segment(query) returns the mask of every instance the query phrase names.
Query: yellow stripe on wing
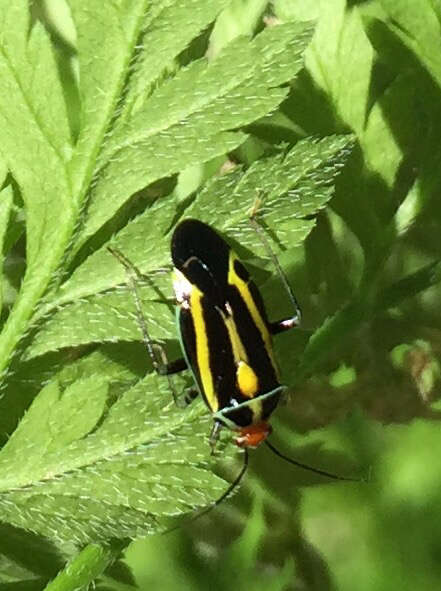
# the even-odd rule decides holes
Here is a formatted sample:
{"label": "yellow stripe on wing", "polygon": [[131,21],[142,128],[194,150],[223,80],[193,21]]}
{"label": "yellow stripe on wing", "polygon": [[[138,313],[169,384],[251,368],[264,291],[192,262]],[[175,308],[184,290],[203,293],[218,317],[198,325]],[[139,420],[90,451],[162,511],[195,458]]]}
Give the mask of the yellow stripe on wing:
{"label": "yellow stripe on wing", "polygon": [[231,343],[233,355],[236,365],[241,361],[248,362],[248,358],[245,349],[241,340],[238,333],[236,325],[232,316],[228,316],[223,313],[223,318],[228,331],[229,338]]}
{"label": "yellow stripe on wing", "polygon": [[202,302],[203,294],[198,288],[193,285],[191,290],[190,299],[190,307],[194,325],[196,344],[196,354],[198,367],[203,390],[208,405],[213,412],[216,412],[219,408],[217,396],[214,390],[213,378],[210,366],[210,353],[208,339],[205,322],[203,315],[203,311]]}
{"label": "yellow stripe on wing", "polygon": [[234,264],[235,260],[239,261],[234,253],[231,251],[230,253],[228,279],[228,283],[235,286],[238,290],[249,311],[251,316],[261,335],[268,355],[275,372],[276,376],[279,376],[278,368],[275,359],[272,346],[271,336],[265,322],[258,309],[248,286],[248,283],[241,278],[236,272],[234,268]]}

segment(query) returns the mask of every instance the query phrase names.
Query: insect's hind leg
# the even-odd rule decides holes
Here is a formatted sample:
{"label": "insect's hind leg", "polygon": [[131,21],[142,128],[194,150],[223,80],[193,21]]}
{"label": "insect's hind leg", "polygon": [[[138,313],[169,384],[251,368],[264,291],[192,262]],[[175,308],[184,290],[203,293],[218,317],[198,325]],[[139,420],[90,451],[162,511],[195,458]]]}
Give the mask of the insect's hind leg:
{"label": "insect's hind leg", "polygon": [[183,407],[182,402],[177,392],[173,381],[171,375],[187,369],[187,364],[183,358],[170,362],[168,361],[166,353],[162,345],[152,340],[147,325],[142,309],[140,297],[137,284],[137,280],[143,277],[135,265],[116,248],[108,246],[107,249],[122,265],[126,271],[128,279],[128,283],[133,294],[138,324],[141,330],[142,338],[151,360],[154,369],[158,374],[166,377],[176,405]]}

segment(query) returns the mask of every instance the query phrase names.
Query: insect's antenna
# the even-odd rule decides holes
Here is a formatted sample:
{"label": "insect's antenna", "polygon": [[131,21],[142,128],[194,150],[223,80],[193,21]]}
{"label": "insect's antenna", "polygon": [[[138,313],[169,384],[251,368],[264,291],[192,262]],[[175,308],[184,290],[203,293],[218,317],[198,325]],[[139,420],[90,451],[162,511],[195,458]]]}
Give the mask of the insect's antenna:
{"label": "insect's antenna", "polygon": [[162,535],[167,534],[180,528],[183,524],[192,523],[213,510],[216,507],[222,503],[234,490],[240,483],[242,479],[248,468],[249,456],[247,448],[244,448],[244,459],[242,467],[239,473],[235,479],[218,499],[208,507],[200,512],[189,518],[184,520],[177,525],[163,532]]}
{"label": "insect's antenna", "polygon": [[298,461],[292,459],[284,455],[267,440],[264,440],[266,444],[273,453],[282,459],[296,466],[301,468],[323,476],[336,480],[345,481],[360,482],[360,479],[349,477],[345,477],[338,475],[316,468],[309,466]]}
{"label": "insect's antenna", "polygon": [[137,281],[142,279],[142,274],[134,264],[117,249],[107,245],[107,250],[122,264],[126,271],[129,285],[134,297],[135,306],[138,323],[141,330],[143,341],[150,357],[154,368],[157,373],[161,375],[166,375],[175,402],[178,403],[178,396],[172,379],[166,370],[168,362],[165,352],[162,346],[154,342],[151,338],[143,312],[141,304],[141,299],[139,293]]}
{"label": "insect's antenna", "polygon": [[261,202],[261,198],[257,198],[249,214],[249,220],[252,226],[259,238],[268,256],[271,260],[274,266],[293,305],[295,312],[293,321],[293,325],[299,325],[301,320],[301,310],[291,286],[278,260],[271,247],[263,229],[257,218],[258,210]]}

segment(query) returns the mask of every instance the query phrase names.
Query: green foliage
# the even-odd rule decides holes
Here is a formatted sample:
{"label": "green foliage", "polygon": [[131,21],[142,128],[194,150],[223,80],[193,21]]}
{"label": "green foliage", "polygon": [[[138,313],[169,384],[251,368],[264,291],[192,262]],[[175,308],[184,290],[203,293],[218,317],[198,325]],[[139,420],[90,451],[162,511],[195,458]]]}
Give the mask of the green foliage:
{"label": "green foliage", "polygon": [[[1,305],[0,362],[0,591],[86,589],[93,580],[103,590],[203,588],[226,589],[398,589],[438,587],[440,473],[438,455],[441,318],[439,311],[441,269],[440,169],[441,9],[430,0],[272,0],[174,0],[90,2],[84,0],[0,1],[0,184]],[[164,341],[171,358],[179,355],[170,282],[169,235],[180,216],[193,216],[210,223],[232,241],[241,257],[254,269],[272,319],[289,313],[286,295],[246,217],[258,204],[258,215],[303,307],[304,328],[278,336],[275,345],[290,396],[273,420],[274,437],[290,457],[340,474],[368,476],[369,482],[326,485],[321,478],[279,463],[264,450],[253,453],[244,489],[254,496],[252,507],[243,493],[178,532],[149,537],[128,547],[125,564],[117,559],[130,539],[165,531],[217,500],[240,465],[225,433],[217,458],[210,456],[207,440],[211,419],[200,401],[183,411],[173,406],[167,381],[156,376],[141,341],[133,299],[123,267],[106,249],[109,244],[123,252],[144,274],[138,289],[152,338]],[[192,384],[185,376],[175,382],[180,389]]]}

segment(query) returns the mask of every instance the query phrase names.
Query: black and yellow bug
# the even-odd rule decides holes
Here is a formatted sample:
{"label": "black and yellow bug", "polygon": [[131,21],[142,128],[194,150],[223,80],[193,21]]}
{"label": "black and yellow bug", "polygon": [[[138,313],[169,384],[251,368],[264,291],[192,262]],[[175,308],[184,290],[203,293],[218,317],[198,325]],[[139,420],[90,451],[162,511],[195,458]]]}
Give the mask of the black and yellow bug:
{"label": "black and yellow bug", "polygon": [[178,224],[172,236],[171,245],[172,260],[175,268],[173,282],[178,308],[177,319],[182,348],[186,364],[192,372],[199,391],[214,417],[214,424],[211,440],[214,444],[219,428],[224,425],[239,432],[235,442],[240,446],[255,447],[270,434],[268,419],[276,407],[283,389],[271,342],[273,334],[286,330],[298,324],[301,315],[297,306],[295,316],[273,323],[269,323],[261,295],[245,267],[224,239],[208,225],[195,219],[187,219]]}
{"label": "black and yellow bug", "polygon": [[248,466],[248,448],[256,447],[264,441],[273,453],[292,464],[324,476],[340,480],[354,480],[311,467],[285,456],[267,439],[272,430],[268,420],[275,409],[285,388],[281,383],[272,345],[272,336],[299,325],[301,313],[294,295],[276,259],[262,235],[262,241],[277,268],[294,306],[293,316],[272,323],[268,320],[262,297],[250,274],[226,241],[210,226],[196,219],[185,219],[176,226],[171,239],[171,254],[174,267],[173,283],[177,306],[177,322],[183,358],[168,363],[163,349],[152,342],[143,316],[135,279],[140,273],[120,252],[110,246],[109,249],[127,269],[133,289],[139,321],[145,343],[157,372],[168,377],[175,401],[179,401],[170,376],[186,369],[192,372],[197,389],[195,393],[200,393],[213,416],[214,421],[210,442],[214,449],[220,429],[225,426],[237,432],[235,443],[244,449],[244,463],[236,479],[208,510],[222,502],[239,483]]}

